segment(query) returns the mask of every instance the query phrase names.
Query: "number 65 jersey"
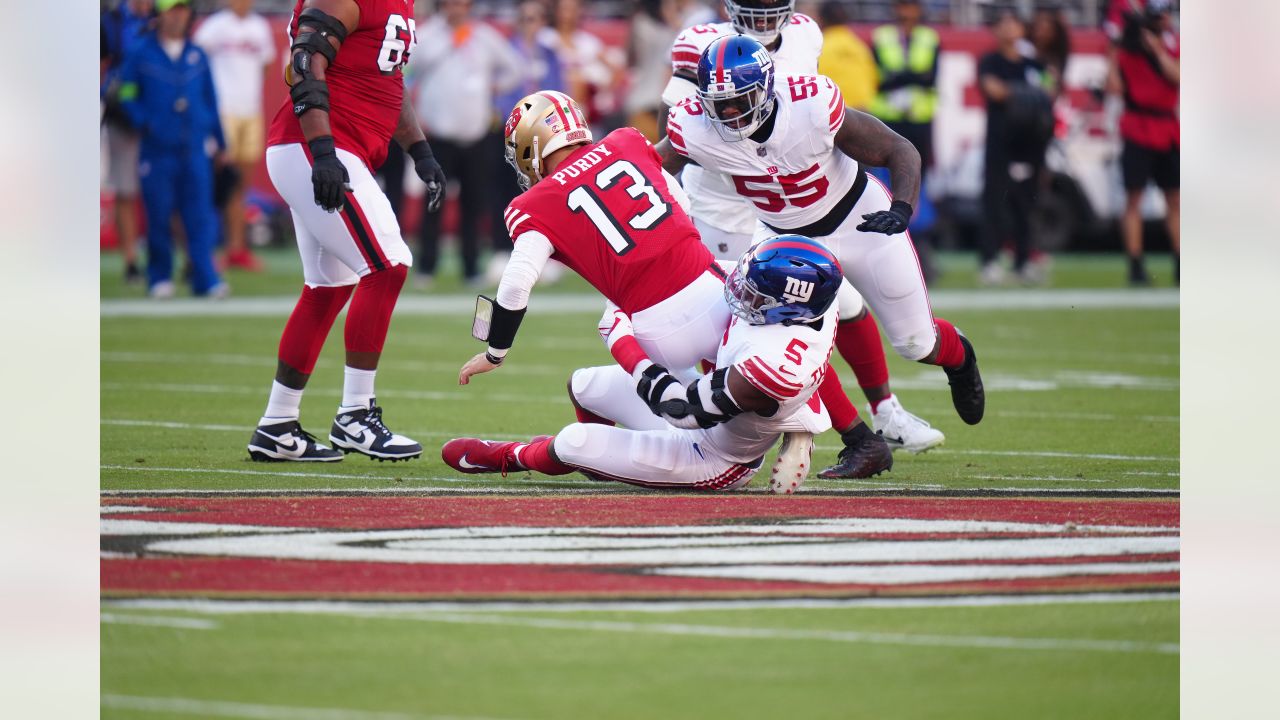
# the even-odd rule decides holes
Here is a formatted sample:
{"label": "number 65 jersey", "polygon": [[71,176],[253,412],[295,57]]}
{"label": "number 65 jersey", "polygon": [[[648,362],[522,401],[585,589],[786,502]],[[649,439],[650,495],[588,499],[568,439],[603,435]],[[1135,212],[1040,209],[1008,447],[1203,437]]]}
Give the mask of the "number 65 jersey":
{"label": "number 65 jersey", "polygon": [[846,107],[839,89],[829,78],[819,75],[777,76],[775,86],[776,107],[772,130],[763,144],[752,139],[731,142],[721,139],[699,102],[692,98],[671,109],[668,126],[671,149],[708,170],[727,175],[738,194],[753,204],[757,218],[776,230],[812,235],[811,228],[843,203],[850,206],[866,182],[858,163],[835,147],[835,137],[844,120]]}
{"label": "number 65 jersey", "polygon": [[669,189],[659,156],[645,137],[635,129],[624,126],[594,144],[582,144],[550,173],[510,203],[504,214],[507,231],[517,245],[532,234],[544,236],[555,249],[551,257],[570,267],[628,315],[649,308],[679,292],[710,269],[723,277],[710,252],[702,244],[696,229]]}
{"label": "number 65 jersey", "polygon": [[[402,70],[416,42],[416,31],[413,0],[356,0],[359,10],[358,25],[341,44],[334,61],[325,72],[330,95],[330,121],[336,146],[358,156],[372,172],[385,160],[390,141],[398,123],[404,90]],[[306,142],[298,118],[294,116],[291,98],[286,94],[282,105],[271,122],[267,142],[268,146]],[[297,0],[288,27],[289,45],[298,32],[298,17],[303,10],[304,0]]]}

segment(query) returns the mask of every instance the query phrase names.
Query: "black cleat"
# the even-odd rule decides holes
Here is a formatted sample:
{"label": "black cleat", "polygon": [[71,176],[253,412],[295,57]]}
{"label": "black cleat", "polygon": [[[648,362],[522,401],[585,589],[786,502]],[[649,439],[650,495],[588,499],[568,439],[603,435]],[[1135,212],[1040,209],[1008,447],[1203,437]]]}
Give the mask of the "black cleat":
{"label": "black cleat", "polygon": [[969,425],[976,425],[983,419],[985,407],[985,393],[980,373],[978,369],[975,351],[970,341],[964,336],[960,334],[959,339],[965,350],[965,361],[959,368],[943,368],[947,375],[954,406],[960,418]]}
{"label": "black cleat", "polygon": [[339,413],[334,419],[329,438],[335,448],[344,452],[357,452],[379,460],[409,460],[420,456],[423,449],[419,443],[389,430],[382,421],[382,408],[376,405],[376,400],[371,400],[368,408]]}
{"label": "black cleat", "polygon": [[841,434],[845,446],[839,454],[837,464],[820,472],[817,477],[824,479],[860,479],[869,478],[891,469],[893,464],[893,452],[883,437],[873,432],[864,423],[860,423],[851,430]]}
{"label": "black cleat", "polygon": [[136,262],[127,262],[125,266],[124,276],[125,285],[136,286],[144,284],[145,279],[143,274],[139,268]]}
{"label": "black cleat", "polygon": [[343,459],[342,453],[319,444],[314,436],[302,429],[298,420],[288,420],[275,424],[257,426],[248,446],[248,451],[252,460],[263,462],[285,461],[304,462],[336,462]]}

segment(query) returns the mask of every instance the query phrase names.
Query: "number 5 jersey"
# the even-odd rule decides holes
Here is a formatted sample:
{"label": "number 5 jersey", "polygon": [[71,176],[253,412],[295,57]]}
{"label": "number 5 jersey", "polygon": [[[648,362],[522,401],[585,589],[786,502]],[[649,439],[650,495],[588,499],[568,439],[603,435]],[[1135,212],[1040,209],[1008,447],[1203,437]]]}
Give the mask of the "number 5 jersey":
{"label": "number 5 jersey", "polygon": [[[402,70],[416,42],[413,0],[356,0],[359,10],[359,24],[341,45],[334,61],[324,73],[330,92],[330,122],[336,147],[350,152],[360,158],[371,171],[379,167],[385,159],[390,140],[398,124],[404,90]],[[298,118],[294,115],[291,101],[287,95],[270,125],[267,142],[268,146],[306,142]],[[289,46],[298,32],[297,19],[303,8],[304,0],[297,0],[287,29]]]}
{"label": "number 5 jersey", "polygon": [[625,126],[593,144],[580,145],[548,175],[510,203],[504,214],[507,229],[517,247],[531,236],[542,236],[554,247],[552,257],[571,268],[629,315],[653,306],[681,291],[710,268],[724,277],[709,251],[703,246],[694,225],[673,196],[656,151],[639,131]]}

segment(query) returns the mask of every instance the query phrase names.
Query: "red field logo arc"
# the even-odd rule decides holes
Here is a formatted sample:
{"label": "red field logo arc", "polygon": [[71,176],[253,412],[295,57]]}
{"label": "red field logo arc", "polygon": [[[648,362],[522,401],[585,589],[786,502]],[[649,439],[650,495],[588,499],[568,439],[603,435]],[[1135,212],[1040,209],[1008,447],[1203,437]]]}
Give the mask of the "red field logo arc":
{"label": "red field logo arc", "polygon": [[1177,589],[1179,574],[1179,521],[1177,500],[1008,498],[800,497],[784,503],[765,496],[686,497],[610,495],[519,497],[138,497],[105,499],[102,508],[102,594],[115,597],[164,596],[469,599],[602,599],[904,596]]}

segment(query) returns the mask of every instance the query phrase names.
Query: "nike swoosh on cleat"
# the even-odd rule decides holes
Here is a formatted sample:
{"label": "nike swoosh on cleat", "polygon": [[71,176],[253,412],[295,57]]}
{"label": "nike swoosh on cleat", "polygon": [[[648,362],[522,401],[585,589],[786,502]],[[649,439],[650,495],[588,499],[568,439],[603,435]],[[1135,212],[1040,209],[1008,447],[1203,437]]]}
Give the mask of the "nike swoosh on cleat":
{"label": "nike swoosh on cleat", "polygon": [[469,463],[465,455],[458,461],[459,466],[464,469],[486,469],[489,467],[485,465],[480,465]]}

